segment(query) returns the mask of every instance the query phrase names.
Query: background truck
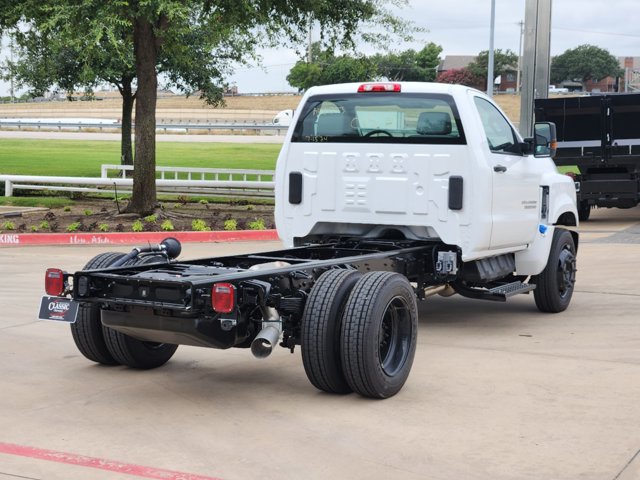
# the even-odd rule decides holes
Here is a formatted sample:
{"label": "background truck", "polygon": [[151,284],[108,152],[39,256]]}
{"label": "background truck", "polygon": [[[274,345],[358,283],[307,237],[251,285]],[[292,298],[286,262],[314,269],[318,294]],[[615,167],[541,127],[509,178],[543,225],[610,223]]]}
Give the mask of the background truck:
{"label": "background truck", "polygon": [[256,357],[267,357],[278,344],[293,351],[300,344],[305,372],[315,388],[332,393],[356,392],[371,398],[389,398],[401,389],[409,375],[416,348],[418,326],[417,301],[432,295],[460,295],[476,299],[503,301],[514,294],[534,292],[535,303],[542,312],[560,312],[568,308],[574,288],[578,234],[564,227],[577,225],[574,182],[558,173],[552,161],[553,124],[537,124],[535,139],[523,140],[497,106],[481,92],[461,86],[423,83],[375,83],[326,86],[309,89],[300,103],[278,159],[276,173],[276,225],[285,248],[272,252],[176,261],[181,245],[171,237],[159,245],[133,249],[130,254],[102,253],[88,262],[84,270],[70,274],[55,268],[47,269],[40,318],[73,322],[70,327],[77,347],[86,358],[105,365],[121,364],[140,369],[159,367],[170,359],[179,344],[216,348],[250,348]]}
{"label": "background truck", "polygon": [[552,121],[557,125],[558,148],[554,159],[557,166],[569,167],[576,166],[579,173],[571,172],[576,183],[579,217],[583,221],[588,220],[592,208],[597,207],[633,208],[640,202],[640,94],[623,94],[547,99],[539,99],[535,101],[535,121]]}

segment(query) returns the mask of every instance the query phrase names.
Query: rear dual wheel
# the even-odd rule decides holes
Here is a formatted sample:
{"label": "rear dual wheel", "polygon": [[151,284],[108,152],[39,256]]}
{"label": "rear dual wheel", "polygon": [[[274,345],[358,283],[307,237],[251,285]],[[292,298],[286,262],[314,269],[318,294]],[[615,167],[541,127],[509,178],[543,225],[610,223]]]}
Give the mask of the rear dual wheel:
{"label": "rear dual wheel", "polygon": [[315,284],[306,302],[301,331],[301,349],[304,368],[308,378],[315,387],[325,392],[343,394],[353,392],[343,373],[341,358],[341,347],[342,317],[347,300],[351,291],[363,274],[353,270],[329,270],[322,275]]}
{"label": "rear dual wheel", "polygon": [[342,362],[347,382],[355,392],[370,398],[388,398],[399,392],[408,378],[415,354],[417,342],[417,311],[416,298],[412,288],[407,279],[400,274],[388,272],[372,272],[365,275],[355,286],[345,308],[341,341],[342,347]]}
{"label": "rear dual wheel", "polygon": [[[100,317],[100,308],[97,304],[84,305],[80,304],[76,322],[71,325],[71,330],[74,341],[78,349],[85,358],[103,365],[116,365],[120,364],[139,369],[148,369],[161,366],[171,358],[177,349],[177,345],[142,341],[103,326]],[[84,270],[106,268],[123,257],[124,253],[106,252],[96,256],[85,265]],[[143,264],[161,261],[164,257],[151,255],[138,258],[131,264]]]}
{"label": "rear dual wheel", "polygon": [[302,330],[302,354],[306,373],[312,384],[321,390],[333,393],[346,393],[353,391],[369,398],[387,398],[396,394],[406,382],[413,362],[417,340],[417,310],[414,292],[407,279],[399,274],[388,272],[370,272],[363,276],[355,271],[334,270],[326,273],[316,282],[305,307]]}

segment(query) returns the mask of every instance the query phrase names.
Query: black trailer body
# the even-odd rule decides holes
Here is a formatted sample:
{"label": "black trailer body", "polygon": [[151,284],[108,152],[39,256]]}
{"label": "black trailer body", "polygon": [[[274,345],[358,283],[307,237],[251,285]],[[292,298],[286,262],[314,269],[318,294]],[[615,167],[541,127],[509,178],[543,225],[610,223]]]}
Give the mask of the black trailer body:
{"label": "black trailer body", "polygon": [[607,207],[628,208],[635,207],[640,201],[640,94],[623,94],[619,95],[598,95],[579,97],[540,99],[535,101],[535,111],[536,121],[547,121],[554,122],[557,128],[558,148],[554,160],[557,166],[576,166],[579,172],[575,176],[580,220],[587,220],[592,207]]}

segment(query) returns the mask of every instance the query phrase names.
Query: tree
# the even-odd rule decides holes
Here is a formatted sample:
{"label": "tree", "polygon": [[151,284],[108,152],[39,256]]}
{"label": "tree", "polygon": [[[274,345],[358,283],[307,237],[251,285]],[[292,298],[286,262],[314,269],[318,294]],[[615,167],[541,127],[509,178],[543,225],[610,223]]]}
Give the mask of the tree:
{"label": "tree", "polygon": [[[155,175],[155,114],[159,72],[165,72],[168,79],[189,92],[200,89],[207,101],[220,102],[224,78],[232,66],[254,58],[257,46],[273,45],[284,40],[301,43],[305,37],[310,20],[314,19],[322,26],[322,40],[331,45],[353,46],[354,37],[359,30],[366,32],[374,31],[370,25],[381,26],[376,38],[389,41],[390,36],[406,34],[407,23],[390,13],[390,8],[406,5],[406,0],[328,0],[321,2],[292,2],[288,0],[124,0],[109,2],[98,0],[0,0],[0,28],[15,28],[19,25],[42,32],[45,37],[52,34],[62,35],[77,51],[84,45],[87,58],[104,51],[103,38],[109,47],[105,54],[116,55],[118,42],[130,39],[133,51],[134,66],[137,80],[135,146],[133,194],[127,210],[141,214],[152,213],[156,204]],[[376,34],[364,33],[365,39],[372,39]]]}
{"label": "tree", "polygon": [[573,80],[580,81],[584,87],[586,82],[593,79],[601,79],[609,76],[614,78],[622,75],[622,71],[619,64],[618,60],[606,50],[592,45],[585,44],[572,49],[568,49],[562,54],[552,59],[550,72],[551,82],[559,84],[566,80]]}
{"label": "tree", "polygon": [[66,91],[70,98],[72,93],[78,90],[90,90],[103,81],[117,87],[122,97],[121,125],[121,164],[133,165],[133,158],[131,137],[132,131],[132,116],[135,98],[133,87],[135,72],[133,61],[133,50],[126,31],[119,32],[120,41],[111,45],[105,35],[97,41],[102,49],[92,49],[87,38],[80,42],[74,42],[64,36],[66,32],[32,27],[27,30],[13,32],[17,60],[13,62],[7,61],[5,79],[12,76],[19,87],[29,87],[29,93],[33,96],[42,96],[52,88]]}
{"label": "tree", "polygon": [[[509,69],[516,70],[518,63],[518,55],[509,49],[503,52],[500,48],[494,51],[494,78],[502,74]],[[488,71],[488,63],[489,51],[485,50],[480,52],[474,61],[467,66],[467,69],[474,75],[481,78],[486,82]]]}
{"label": "tree", "polygon": [[436,77],[436,70],[440,62],[440,55],[443,47],[431,42],[418,52],[412,49],[406,50],[398,53],[378,54],[372,58],[377,67],[377,72],[379,76],[395,81],[434,81]]}
{"label": "tree", "polygon": [[363,56],[355,57],[344,55],[336,57],[331,49],[322,50],[322,45],[316,41],[311,47],[312,64],[302,60],[297,62],[291,69],[287,79],[290,85],[301,90],[305,90],[313,86],[340,83],[354,82],[372,79],[375,75],[375,66],[369,58]]}
{"label": "tree", "polygon": [[483,84],[485,80],[484,79],[475,75],[467,68],[461,68],[459,69],[453,69],[440,73],[437,78],[437,82],[442,83],[459,84],[477,88]]}

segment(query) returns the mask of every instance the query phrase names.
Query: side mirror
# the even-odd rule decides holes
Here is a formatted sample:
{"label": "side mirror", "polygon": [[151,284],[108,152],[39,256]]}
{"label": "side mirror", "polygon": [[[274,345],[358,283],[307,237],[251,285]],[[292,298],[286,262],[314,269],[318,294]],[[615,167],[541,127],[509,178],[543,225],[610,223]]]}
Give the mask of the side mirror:
{"label": "side mirror", "polygon": [[534,124],[533,152],[535,157],[555,157],[557,146],[556,125],[552,122],[538,122]]}

